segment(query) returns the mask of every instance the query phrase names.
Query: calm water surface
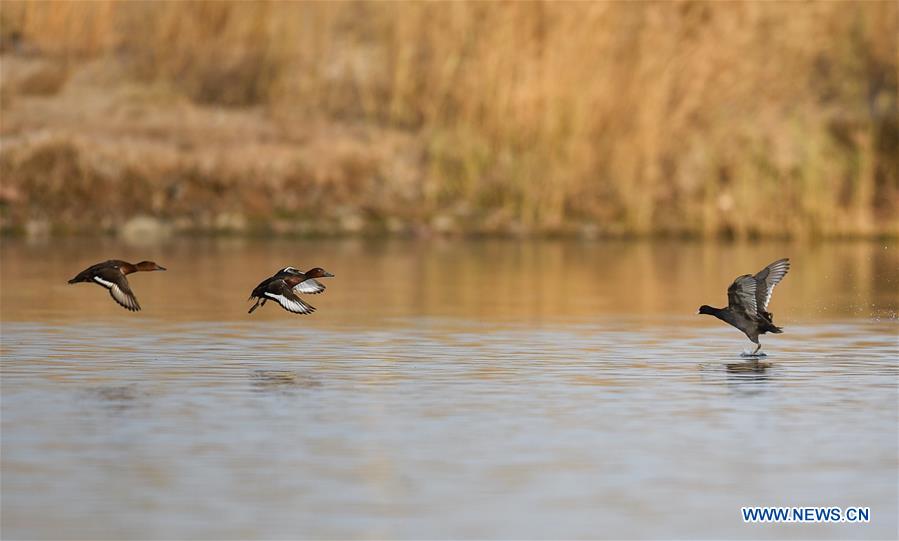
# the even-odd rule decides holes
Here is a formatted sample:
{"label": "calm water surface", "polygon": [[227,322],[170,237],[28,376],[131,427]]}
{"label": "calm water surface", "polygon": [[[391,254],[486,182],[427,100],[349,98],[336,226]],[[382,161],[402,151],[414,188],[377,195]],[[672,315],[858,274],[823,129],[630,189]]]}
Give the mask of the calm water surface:
{"label": "calm water surface", "polygon": [[[881,243],[736,245],[560,242],[185,241],[137,246],[106,240],[34,243],[6,240],[0,248],[2,352],[2,538],[208,538],[895,538],[897,534],[897,425],[899,421],[899,245]],[[739,356],[751,346],[740,333],[713,319],[694,315],[699,304],[724,305],[730,280],[782,256],[791,256],[794,268],[775,292],[771,308],[786,334],[761,338],[768,357],[756,364]],[[292,315],[270,304],[248,317],[246,297],[260,279],[287,264],[323,267],[337,275],[323,295],[306,297],[319,311],[308,317]],[[170,271],[134,275],[130,282],[145,311],[133,315],[118,307],[100,287],[64,283],[83,267],[109,257],[156,260]],[[870,524],[743,525],[739,508],[746,505],[869,506]]]}

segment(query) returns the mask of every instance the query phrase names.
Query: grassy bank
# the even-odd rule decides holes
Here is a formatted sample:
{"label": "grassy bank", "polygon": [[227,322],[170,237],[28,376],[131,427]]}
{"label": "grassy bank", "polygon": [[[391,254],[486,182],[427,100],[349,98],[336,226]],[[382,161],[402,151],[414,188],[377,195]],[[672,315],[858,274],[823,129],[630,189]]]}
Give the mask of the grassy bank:
{"label": "grassy bank", "polygon": [[2,3],[2,136],[0,208],[6,230],[115,231],[136,216],[150,216],[172,230],[319,232],[390,232],[573,233],[593,235],[858,236],[899,235],[899,121],[897,117],[897,43],[899,12],[894,2],[846,3],[441,3],[7,2]]}

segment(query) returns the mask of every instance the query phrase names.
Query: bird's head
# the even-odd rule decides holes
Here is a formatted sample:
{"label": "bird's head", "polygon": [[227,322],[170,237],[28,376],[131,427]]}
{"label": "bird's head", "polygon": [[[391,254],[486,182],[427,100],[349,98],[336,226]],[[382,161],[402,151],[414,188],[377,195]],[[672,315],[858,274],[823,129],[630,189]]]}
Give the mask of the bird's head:
{"label": "bird's head", "polygon": [[334,275],[330,273],[319,267],[315,267],[307,271],[305,274],[307,278],[315,278],[334,277]]}
{"label": "bird's head", "polygon": [[141,261],[134,266],[140,271],[165,271],[165,268],[152,261]]}

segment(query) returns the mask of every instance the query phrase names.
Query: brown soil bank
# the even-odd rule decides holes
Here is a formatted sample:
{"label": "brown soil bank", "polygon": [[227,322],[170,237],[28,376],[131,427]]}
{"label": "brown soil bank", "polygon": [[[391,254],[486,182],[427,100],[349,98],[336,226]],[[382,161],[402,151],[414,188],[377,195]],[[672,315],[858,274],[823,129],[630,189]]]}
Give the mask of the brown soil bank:
{"label": "brown soil bank", "polygon": [[897,44],[899,9],[896,3],[506,3],[13,2],[0,3],[0,224],[5,232],[117,232],[132,235],[186,231],[304,234],[377,233],[537,233],[598,235],[785,236],[899,236],[899,114],[897,110]]}

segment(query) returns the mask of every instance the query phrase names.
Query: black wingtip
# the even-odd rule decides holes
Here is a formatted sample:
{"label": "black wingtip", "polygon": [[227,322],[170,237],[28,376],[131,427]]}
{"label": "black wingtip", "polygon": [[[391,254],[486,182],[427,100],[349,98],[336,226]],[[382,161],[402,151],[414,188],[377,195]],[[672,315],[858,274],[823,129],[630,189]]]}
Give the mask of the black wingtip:
{"label": "black wingtip", "polygon": [[305,311],[295,311],[284,309],[292,313],[299,315],[307,315],[311,314],[317,310],[316,308],[308,304],[304,303],[306,307]]}

